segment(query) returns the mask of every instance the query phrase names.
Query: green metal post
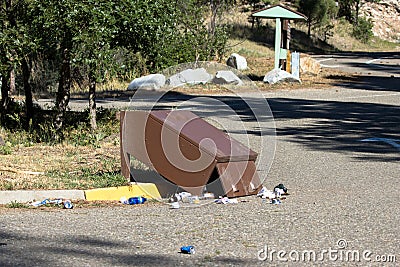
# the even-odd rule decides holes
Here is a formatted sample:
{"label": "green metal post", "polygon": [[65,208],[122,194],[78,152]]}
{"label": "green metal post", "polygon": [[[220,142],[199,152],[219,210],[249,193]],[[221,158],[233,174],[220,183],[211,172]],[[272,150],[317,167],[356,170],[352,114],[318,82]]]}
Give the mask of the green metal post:
{"label": "green metal post", "polygon": [[275,61],[274,68],[277,69],[279,68],[280,50],[281,46],[281,20],[280,18],[276,18],[276,24],[275,41]]}

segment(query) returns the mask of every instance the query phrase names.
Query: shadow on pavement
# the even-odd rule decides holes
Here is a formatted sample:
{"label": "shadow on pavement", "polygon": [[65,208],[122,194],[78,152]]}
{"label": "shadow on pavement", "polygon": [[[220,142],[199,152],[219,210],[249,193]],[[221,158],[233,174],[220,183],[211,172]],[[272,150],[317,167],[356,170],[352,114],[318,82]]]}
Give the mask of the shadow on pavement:
{"label": "shadow on pavement", "polygon": [[[243,122],[254,122],[258,120],[264,122],[270,122],[274,119],[278,124],[276,132],[278,136],[285,137],[287,141],[298,143],[315,150],[350,153],[355,152],[363,152],[368,153],[355,155],[358,159],[396,161],[400,160],[400,148],[381,141],[365,142],[360,140],[375,138],[400,140],[400,106],[381,104],[357,102],[346,102],[327,100],[312,100],[285,98],[270,98],[268,102],[274,117],[266,115],[256,118],[255,115],[266,109],[265,99],[251,98],[244,100],[236,96],[213,96],[213,98],[224,103],[233,109]],[[197,97],[205,98],[202,96],[182,95],[164,96],[159,103],[161,108],[170,108],[179,102],[190,100],[196,102]],[[185,106],[201,117],[218,116],[218,117],[231,116],[231,114],[215,107],[198,111],[198,107],[197,104]],[[267,136],[274,133],[269,129],[261,129],[257,125],[244,131],[230,131],[231,133],[248,134],[258,136],[262,135]]]}
{"label": "shadow on pavement", "polygon": [[400,78],[391,77],[373,76],[365,76],[355,75],[347,77],[331,75],[326,78],[338,81],[333,85],[344,87],[348,89],[359,89],[366,90],[383,91],[387,91],[400,92]]}
{"label": "shadow on pavement", "polygon": [[171,252],[172,255],[166,255],[161,249],[159,254],[152,254],[146,253],[132,242],[112,241],[105,240],[100,237],[95,237],[80,235],[70,235],[66,236],[62,234],[52,236],[48,238],[38,238],[37,235],[31,236],[28,234],[21,235],[13,233],[0,232],[0,237],[4,245],[0,246],[0,266],[175,266],[184,264],[184,266],[205,265],[221,265],[250,266],[255,264],[257,260],[243,260],[238,258],[222,257],[218,256],[214,257],[191,255],[181,255],[178,250]]}
{"label": "shadow on pavement", "polygon": [[[291,142],[295,142],[316,150],[320,150],[350,152],[363,152],[372,153],[372,155],[362,155],[364,159],[388,160],[399,161],[400,157],[399,149],[384,142],[362,142],[361,140],[372,138],[383,138],[400,140],[400,107],[389,105],[365,103],[310,100],[279,98],[269,100],[274,116],[275,120],[298,120],[311,119],[298,126],[295,122],[293,126],[287,125],[277,128],[277,135],[287,137]],[[393,156],[380,157],[389,153],[394,153]]]}

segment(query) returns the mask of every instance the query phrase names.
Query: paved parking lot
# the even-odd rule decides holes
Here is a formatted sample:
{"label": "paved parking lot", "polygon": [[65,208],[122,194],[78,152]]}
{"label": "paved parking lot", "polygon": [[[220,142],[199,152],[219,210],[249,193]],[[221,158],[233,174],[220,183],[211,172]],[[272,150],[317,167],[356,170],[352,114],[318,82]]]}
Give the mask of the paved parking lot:
{"label": "paved parking lot", "polygon": [[[255,197],[245,197],[246,202],[224,205],[210,204],[195,208],[185,208],[174,210],[163,204],[151,204],[140,206],[85,208],[69,210],[0,210],[0,266],[257,266],[282,264],[293,266],[357,266],[362,265],[383,266],[396,266],[400,260],[399,239],[400,203],[400,94],[399,79],[395,77],[382,77],[378,79],[367,78],[356,84],[344,84],[328,89],[284,90],[264,93],[273,113],[276,129],[276,148],[266,152],[267,161],[264,169],[270,169],[264,183],[270,190],[279,183],[284,183],[289,189],[290,194],[281,205],[272,205]],[[251,120],[251,115],[235,96],[218,96],[218,100],[223,101],[237,110],[241,117],[246,119],[246,132],[240,131],[235,132],[237,139],[250,136],[250,145],[259,153],[259,139],[265,130]],[[194,245],[197,253],[193,255],[179,254],[179,248],[184,245]],[[224,125],[234,133],[236,123]],[[253,95],[253,101],[265,101]]]}

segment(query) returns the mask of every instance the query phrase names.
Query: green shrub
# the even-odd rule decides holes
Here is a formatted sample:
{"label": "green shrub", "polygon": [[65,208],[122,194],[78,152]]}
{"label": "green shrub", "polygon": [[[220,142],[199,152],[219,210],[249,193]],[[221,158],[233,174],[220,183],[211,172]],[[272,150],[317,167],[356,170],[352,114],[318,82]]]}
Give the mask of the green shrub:
{"label": "green shrub", "polygon": [[12,152],[11,143],[7,142],[5,145],[1,146],[0,147],[0,154],[5,155],[10,155]]}
{"label": "green shrub", "polygon": [[357,22],[357,23],[353,25],[353,33],[354,37],[364,43],[368,43],[368,41],[373,37],[372,26],[373,28],[373,23],[371,19],[367,19],[363,17],[360,17]]}

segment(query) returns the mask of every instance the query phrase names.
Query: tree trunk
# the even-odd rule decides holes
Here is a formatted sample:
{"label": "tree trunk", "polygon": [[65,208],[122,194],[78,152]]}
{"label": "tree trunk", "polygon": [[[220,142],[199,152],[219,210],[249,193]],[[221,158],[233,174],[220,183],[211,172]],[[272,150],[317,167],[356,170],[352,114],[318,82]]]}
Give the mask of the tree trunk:
{"label": "tree trunk", "polygon": [[11,68],[10,75],[10,94],[13,95],[11,94],[16,94],[15,76],[15,72],[14,67],[12,70]]}
{"label": "tree trunk", "polygon": [[90,123],[92,131],[94,131],[97,129],[96,112],[96,80],[94,75],[91,70],[89,76],[89,113]]}
{"label": "tree trunk", "polygon": [[211,16],[210,23],[210,27],[209,31],[210,35],[214,38],[216,25],[216,21],[218,8],[218,3],[215,2],[219,0],[211,0],[210,2]]}
{"label": "tree trunk", "polygon": [[[13,30],[17,28],[17,25],[15,17],[15,13],[13,9],[13,1],[11,0],[6,0],[5,2],[7,18],[8,22]],[[15,78],[15,71],[13,67],[10,71],[9,76],[9,93],[16,93]],[[16,52],[12,50],[12,54],[11,58],[15,56],[16,56]]]}
{"label": "tree trunk", "polygon": [[26,59],[24,58],[21,63],[22,63],[23,83],[24,90],[25,94],[26,116],[25,127],[26,130],[29,130],[30,123],[32,118],[33,118],[33,108],[32,93],[31,86],[29,82],[31,72],[30,69],[30,65]]}
{"label": "tree trunk", "polygon": [[[57,134],[60,134],[63,126],[66,109],[67,109],[70,97],[71,77],[70,54],[72,45],[71,36],[67,34],[63,42],[62,51],[62,61],[61,65],[58,89],[56,101],[56,115],[54,123],[55,131],[56,129]],[[56,136],[56,139],[59,139],[60,136]]]}
{"label": "tree trunk", "polygon": [[356,11],[354,20],[354,24],[357,25],[358,23],[358,19],[360,6],[361,4],[359,0],[355,1],[355,11]]}
{"label": "tree trunk", "polygon": [[6,114],[8,112],[8,108],[10,100],[9,93],[10,88],[9,85],[9,72],[7,72],[2,74],[1,94],[2,98],[1,99],[1,111],[2,115]]}
{"label": "tree trunk", "polygon": [[308,27],[308,34],[307,32],[309,38],[310,36],[311,38],[311,22],[309,19],[307,23]]}

